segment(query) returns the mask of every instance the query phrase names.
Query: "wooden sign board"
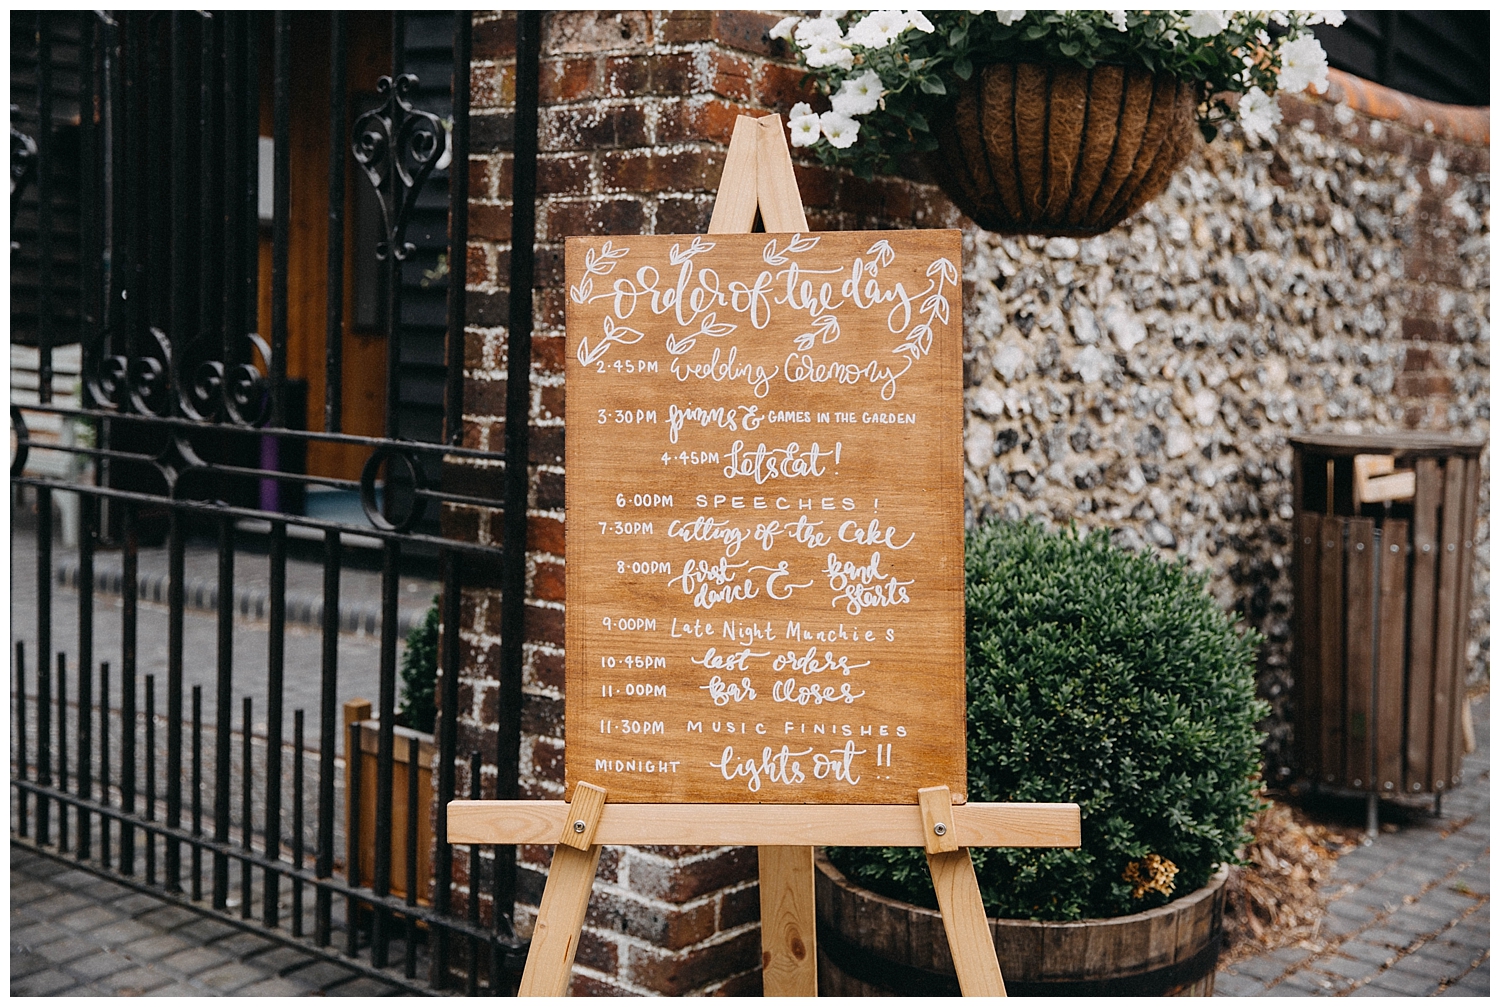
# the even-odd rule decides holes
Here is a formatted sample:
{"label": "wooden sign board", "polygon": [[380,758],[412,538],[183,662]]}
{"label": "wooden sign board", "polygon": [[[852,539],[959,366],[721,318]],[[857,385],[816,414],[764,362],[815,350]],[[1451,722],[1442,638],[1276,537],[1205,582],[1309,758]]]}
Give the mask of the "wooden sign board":
{"label": "wooden sign board", "polygon": [[915,804],[919,788],[945,784],[960,803],[966,791],[962,495],[961,236],[950,230],[569,238],[567,244],[567,782],[604,786],[611,802]]}

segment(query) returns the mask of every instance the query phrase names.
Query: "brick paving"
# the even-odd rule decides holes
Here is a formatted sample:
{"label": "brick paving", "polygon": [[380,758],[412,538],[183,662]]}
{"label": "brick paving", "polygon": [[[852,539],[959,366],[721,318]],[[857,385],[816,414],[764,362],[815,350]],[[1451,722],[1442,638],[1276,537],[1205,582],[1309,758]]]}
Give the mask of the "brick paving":
{"label": "brick paving", "polygon": [[1383,831],[1374,843],[1339,858],[1330,886],[1331,900],[1314,942],[1261,955],[1221,968],[1216,978],[1216,996],[1488,996],[1490,991],[1489,704],[1487,696],[1474,704],[1477,750],[1464,759],[1464,784],[1443,799],[1443,817],[1393,806],[1382,806]]}
{"label": "brick paving", "polygon": [[11,850],[10,992],[12,996],[262,996],[283,995],[364,996],[397,994],[399,989],[322,958],[138,892],[13,844]]}

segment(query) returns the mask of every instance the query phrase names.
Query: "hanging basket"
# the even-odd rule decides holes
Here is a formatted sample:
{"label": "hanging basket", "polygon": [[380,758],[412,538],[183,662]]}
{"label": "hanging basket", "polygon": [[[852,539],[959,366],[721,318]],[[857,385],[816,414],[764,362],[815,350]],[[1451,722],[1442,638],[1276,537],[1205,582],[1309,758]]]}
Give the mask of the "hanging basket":
{"label": "hanging basket", "polygon": [[1089,237],[1112,228],[1160,194],[1198,142],[1196,115],[1201,85],[1167,75],[1116,66],[1083,67],[1021,63],[984,66],[967,81],[951,111],[932,124],[940,147],[934,154],[933,172],[954,203],[980,226],[996,232]]}

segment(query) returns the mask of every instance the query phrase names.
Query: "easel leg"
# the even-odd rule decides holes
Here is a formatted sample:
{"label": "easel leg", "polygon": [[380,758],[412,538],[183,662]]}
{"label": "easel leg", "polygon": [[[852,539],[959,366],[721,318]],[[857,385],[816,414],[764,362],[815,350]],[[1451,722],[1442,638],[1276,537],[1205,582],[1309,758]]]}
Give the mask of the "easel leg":
{"label": "easel leg", "polygon": [[957,972],[963,996],[1006,996],[1006,991],[977,885],[977,881],[968,848],[961,848],[953,852],[928,853],[927,857],[952,956]]}
{"label": "easel leg", "polygon": [[573,965],[602,846],[594,844],[585,852],[562,844],[556,847],[535,926],[525,968],[518,992],[518,996],[563,996],[567,994]]}
{"label": "easel leg", "polygon": [[762,933],[763,992],[765,996],[817,996],[817,984],[814,848],[805,846],[762,846],[758,848]]}

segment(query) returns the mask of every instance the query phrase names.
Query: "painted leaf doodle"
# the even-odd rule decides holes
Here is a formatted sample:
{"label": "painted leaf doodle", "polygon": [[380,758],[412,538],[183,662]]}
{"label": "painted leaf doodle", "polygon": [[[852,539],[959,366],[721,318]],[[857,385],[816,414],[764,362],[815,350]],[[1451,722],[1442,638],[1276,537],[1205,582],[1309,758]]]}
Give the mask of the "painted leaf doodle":
{"label": "painted leaf doodle", "polygon": [[947,325],[950,317],[949,299],[943,293],[945,286],[957,287],[959,276],[957,268],[947,258],[938,258],[925,271],[930,283],[923,294],[920,310],[926,316],[925,320],[910,329],[905,340],[893,352],[904,355],[914,362],[925,356],[931,351],[934,321]]}
{"label": "painted leaf doodle", "polygon": [[768,242],[763,251],[763,260],[770,265],[784,265],[790,261],[788,256],[809,251],[816,247],[820,240],[817,236],[794,233],[788,243],[784,253],[777,250],[777,242],[774,238]]}
{"label": "painted leaf doodle", "polygon": [[615,323],[613,319],[606,315],[603,322],[603,337],[591,347],[587,338],[580,339],[577,354],[579,362],[587,366],[592,366],[600,361],[607,353],[611,345],[632,345],[644,338],[644,333]]}
{"label": "painted leaf doodle", "polygon": [[732,323],[717,323],[716,314],[711,312],[704,317],[696,333],[685,337],[679,337],[669,332],[665,344],[668,352],[675,356],[679,356],[688,352],[696,345],[698,335],[718,338],[728,335],[739,327]]}
{"label": "painted leaf doodle", "polygon": [[570,296],[575,303],[587,303],[591,298],[593,287],[593,277],[607,275],[613,271],[618,261],[629,253],[629,248],[615,249],[611,241],[607,241],[598,249],[589,249],[585,255],[584,268],[585,274],[579,283],[570,288]]}

